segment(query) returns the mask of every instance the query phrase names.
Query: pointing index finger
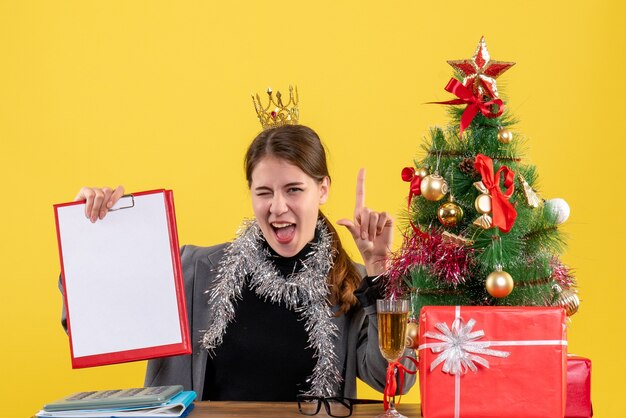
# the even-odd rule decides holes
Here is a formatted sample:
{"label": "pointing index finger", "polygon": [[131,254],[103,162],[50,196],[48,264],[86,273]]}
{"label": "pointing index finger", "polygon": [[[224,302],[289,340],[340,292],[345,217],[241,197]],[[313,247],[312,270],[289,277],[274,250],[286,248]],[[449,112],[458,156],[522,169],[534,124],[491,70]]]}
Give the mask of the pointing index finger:
{"label": "pointing index finger", "polygon": [[358,173],[356,189],[356,197],[355,212],[365,207],[365,169],[361,168]]}

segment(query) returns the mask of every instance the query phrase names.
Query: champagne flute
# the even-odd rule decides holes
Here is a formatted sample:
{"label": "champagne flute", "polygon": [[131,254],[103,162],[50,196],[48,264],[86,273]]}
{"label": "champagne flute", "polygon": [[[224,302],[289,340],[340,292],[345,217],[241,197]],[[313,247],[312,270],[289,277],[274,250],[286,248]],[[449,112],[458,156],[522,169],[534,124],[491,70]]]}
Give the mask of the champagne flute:
{"label": "champagne flute", "polygon": [[[383,356],[390,364],[398,360],[404,352],[406,343],[405,341],[409,307],[409,301],[402,299],[385,299],[383,300],[377,300],[378,336],[380,350]],[[389,408],[382,414],[376,418],[406,418],[395,409],[395,393],[391,398]]]}

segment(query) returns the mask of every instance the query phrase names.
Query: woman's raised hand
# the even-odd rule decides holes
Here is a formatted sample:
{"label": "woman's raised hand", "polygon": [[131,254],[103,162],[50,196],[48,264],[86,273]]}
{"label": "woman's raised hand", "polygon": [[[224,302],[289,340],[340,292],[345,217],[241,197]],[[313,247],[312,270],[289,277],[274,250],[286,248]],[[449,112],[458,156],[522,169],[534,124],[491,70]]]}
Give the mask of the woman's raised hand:
{"label": "woman's raised hand", "polygon": [[377,212],[370,209],[365,206],[365,169],[361,168],[358,174],[356,189],[356,201],[353,220],[347,219],[337,220],[337,224],[344,226],[349,230],[363,258],[368,276],[376,276],[384,273],[387,267],[388,257],[391,251],[391,247],[393,239],[393,218],[386,212]]}
{"label": "woman's raised hand", "polygon": [[124,187],[120,185],[114,189],[107,187],[102,188],[88,187],[82,187],[73,201],[86,200],[85,211],[85,215],[93,224],[98,219],[102,220],[108,212],[124,194]]}

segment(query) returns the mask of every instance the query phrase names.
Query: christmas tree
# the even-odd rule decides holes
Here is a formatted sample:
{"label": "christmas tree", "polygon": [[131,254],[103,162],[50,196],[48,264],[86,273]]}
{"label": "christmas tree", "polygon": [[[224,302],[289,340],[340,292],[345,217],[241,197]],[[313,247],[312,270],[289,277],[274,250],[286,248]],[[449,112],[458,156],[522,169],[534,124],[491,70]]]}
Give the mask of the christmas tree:
{"label": "christmas tree", "polygon": [[423,147],[426,152],[424,157],[402,171],[402,179],[409,183],[407,230],[402,247],[393,257],[387,290],[390,297],[410,294],[415,314],[425,305],[507,305],[564,306],[569,316],[576,312],[579,303],[572,272],[559,258],[565,247],[564,237],[558,226],[569,217],[569,208],[563,199],[542,200],[535,188],[537,169],[522,157],[520,136],[511,129],[515,122],[498,93],[495,79],[515,64],[491,60],[482,37],[472,59],[447,62],[457,71],[445,89],[457,97],[453,100],[433,103],[449,105],[451,121],[445,129],[432,128]]}

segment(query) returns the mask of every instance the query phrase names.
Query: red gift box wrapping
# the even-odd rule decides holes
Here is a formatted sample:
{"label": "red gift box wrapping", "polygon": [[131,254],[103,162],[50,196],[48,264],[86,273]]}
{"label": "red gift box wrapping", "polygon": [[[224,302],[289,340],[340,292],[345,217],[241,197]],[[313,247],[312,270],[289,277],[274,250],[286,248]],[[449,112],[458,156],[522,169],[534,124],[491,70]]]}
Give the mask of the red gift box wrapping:
{"label": "red gift box wrapping", "polygon": [[591,360],[583,357],[570,355],[567,361],[567,392],[566,411],[565,416],[568,418],[589,418],[593,416],[591,400]]}
{"label": "red gift box wrapping", "polygon": [[[566,334],[566,316],[563,308],[539,307],[524,307],[426,306],[420,313],[419,375],[423,418],[459,417],[464,418],[518,417],[531,418],[562,418],[565,412],[567,347]],[[473,362],[477,371],[470,370],[454,375],[443,371],[445,363],[440,363],[431,371],[431,364],[459,349],[459,341],[463,342],[463,336],[474,337],[475,342],[461,344],[466,355],[473,355],[483,358]],[[433,338],[433,334],[442,335],[441,329],[459,330],[452,340]],[[486,341],[490,344],[485,350],[496,350],[502,356],[476,353],[474,347],[481,348]],[[466,335],[477,331],[484,331],[484,336]],[[440,352],[434,352],[432,345],[440,347]],[[488,365],[479,364],[486,360]]]}

